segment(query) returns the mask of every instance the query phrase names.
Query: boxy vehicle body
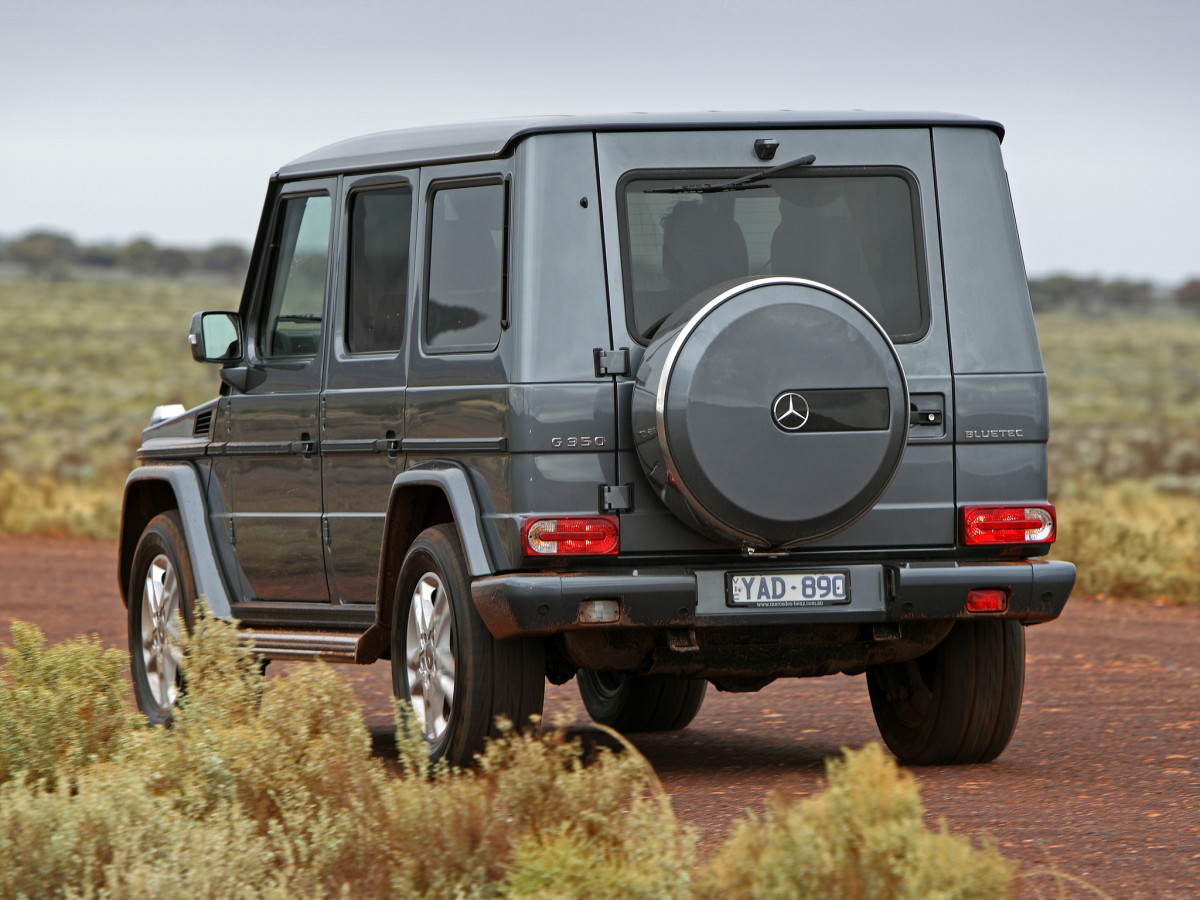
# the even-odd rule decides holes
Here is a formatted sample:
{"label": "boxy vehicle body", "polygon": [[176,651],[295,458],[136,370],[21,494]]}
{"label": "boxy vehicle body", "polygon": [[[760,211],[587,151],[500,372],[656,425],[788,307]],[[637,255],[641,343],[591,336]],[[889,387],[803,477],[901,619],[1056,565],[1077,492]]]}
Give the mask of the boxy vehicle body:
{"label": "boxy vehicle body", "polygon": [[877,721],[890,747],[906,762],[981,762],[1004,750],[1017,720],[1024,669],[1023,627],[1058,616],[1075,580],[1071,564],[1044,560],[1056,527],[1046,496],[1047,391],[995,123],[944,114],[781,114],[546,118],[400,131],[345,141],[296,160],[272,177],[239,311],[196,314],[190,337],[196,359],[222,363],[219,398],[150,423],[126,488],[120,557],[136,694],[151,720],[166,720],[179,689],[176,612],[190,625],[195,598],[242,624],[264,656],[368,663],[390,657],[396,693],[413,701],[434,754],[467,763],[501,714],[519,720],[540,710],[544,684],[577,678],[592,716],[630,731],[681,728],[697,713],[706,688],[752,691],[779,677],[866,672]]}

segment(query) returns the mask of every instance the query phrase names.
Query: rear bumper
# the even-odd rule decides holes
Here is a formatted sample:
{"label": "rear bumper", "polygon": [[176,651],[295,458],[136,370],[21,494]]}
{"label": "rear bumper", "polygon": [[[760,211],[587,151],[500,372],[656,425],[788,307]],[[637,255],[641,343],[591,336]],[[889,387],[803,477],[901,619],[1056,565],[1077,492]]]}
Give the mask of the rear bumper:
{"label": "rear bumper", "polygon": [[[548,635],[564,632],[621,628],[697,628],[846,623],[877,623],[995,617],[1019,620],[1028,624],[1051,620],[1061,614],[1075,581],[1075,565],[1059,561],[1036,560],[999,563],[915,563],[838,566],[849,570],[853,587],[850,604],[835,606],[795,608],[731,606],[727,601],[727,570],[633,570],[622,572],[568,574],[516,573],[479,578],[472,585],[473,601],[490,632],[497,638]],[[967,592],[978,589],[1003,589],[1009,594],[1008,609],[1004,614],[976,614],[966,611]],[[615,621],[587,624],[580,619],[580,604],[592,600],[617,600],[619,611]]]}

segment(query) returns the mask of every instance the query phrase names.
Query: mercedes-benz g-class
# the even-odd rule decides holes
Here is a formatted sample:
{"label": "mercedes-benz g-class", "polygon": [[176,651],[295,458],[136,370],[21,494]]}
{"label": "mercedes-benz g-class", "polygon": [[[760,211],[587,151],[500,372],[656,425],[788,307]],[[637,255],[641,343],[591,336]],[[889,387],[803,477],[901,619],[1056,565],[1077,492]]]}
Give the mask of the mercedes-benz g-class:
{"label": "mercedes-benz g-class", "polygon": [[909,764],[990,761],[1006,747],[1019,716],[1025,664],[1023,628],[1058,616],[1075,581],[1072,564],[1043,559],[1056,535],[1055,509],[1047,502],[1048,393],[995,122],[942,114],[774,113],[545,118],[396,131],[344,141],[295,160],[271,178],[240,309],[197,313],[189,335],[195,359],[220,364],[220,397],[151,421],[126,489],[120,551],[136,699],[152,721],[165,721],[182,686],[175,638],[201,595],[216,615],[237,620],[263,656],[367,663],[390,658],[396,695],[411,700],[433,755],[467,764],[502,715],[518,722],[541,711],[545,683],[575,680],[592,717],[627,731],[681,729],[698,713],[706,688],[753,692],[777,678],[863,673],[885,743]]}

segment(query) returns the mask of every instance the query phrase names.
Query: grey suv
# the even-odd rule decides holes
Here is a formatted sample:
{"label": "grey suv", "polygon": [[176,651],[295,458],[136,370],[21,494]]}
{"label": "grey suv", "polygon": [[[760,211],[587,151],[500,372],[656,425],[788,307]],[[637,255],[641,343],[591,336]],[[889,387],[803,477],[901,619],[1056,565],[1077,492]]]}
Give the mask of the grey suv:
{"label": "grey suv", "polygon": [[1046,499],[1047,391],[995,123],[945,114],[775,113],[534,119],[388,132],[337,143],[296,160],[271,178],[240,310],[197,313],[189,335],[195,359],[221,364],[221,396],[195,409],[160,411],[147,429],[125,495],[119,564],[138,703],[152,721],[165,721],[182,686],[175,639],[202,595],[217,615],[237,620],[263,657],[391,664],[395,694],[410,699],[434,756],[468,763],[502,715],[519,722],[541,711],[545,684],[575,680],[591,716],[625,731],[678,730],[696,715],[707,689],[753,692],[777,678],[864,673],[881,734],[908,764],[990,761],[1006,747],[1018,719],[1024,676],[1024,627],[1057,617],[1075,581],[1073,565],[1043,559],[1055,537],[1055,512]]}

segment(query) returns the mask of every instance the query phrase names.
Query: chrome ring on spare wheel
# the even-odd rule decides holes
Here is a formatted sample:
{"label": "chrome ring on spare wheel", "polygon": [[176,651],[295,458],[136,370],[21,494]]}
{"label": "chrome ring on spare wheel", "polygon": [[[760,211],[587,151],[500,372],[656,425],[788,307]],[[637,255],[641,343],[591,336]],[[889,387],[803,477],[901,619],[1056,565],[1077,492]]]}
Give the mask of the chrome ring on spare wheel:
{"label": "chrome ring on spare wheel", "polygon": [[411,600],[406,633],[406,665],[408,692],[424,737],[431,742],[437,742],[446,731],[452,710],[455,687],[455,661],[453,653],[453,618],[449,594],[439,576],[433,572],[427,572],[416,583]]}

